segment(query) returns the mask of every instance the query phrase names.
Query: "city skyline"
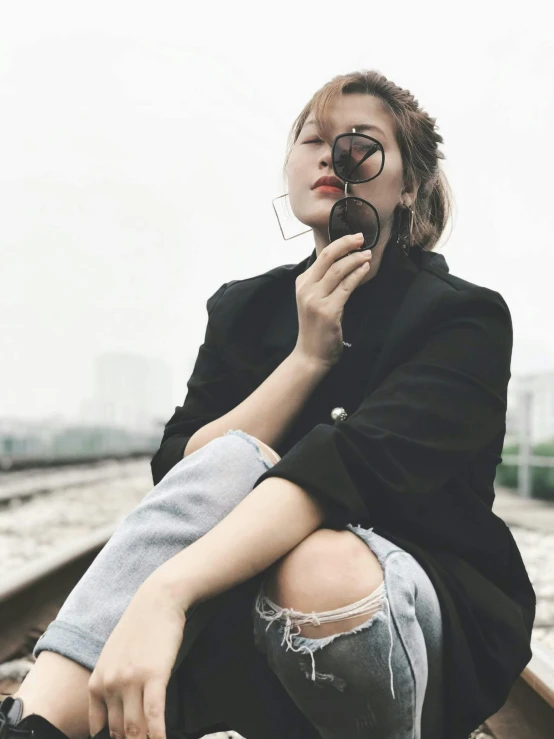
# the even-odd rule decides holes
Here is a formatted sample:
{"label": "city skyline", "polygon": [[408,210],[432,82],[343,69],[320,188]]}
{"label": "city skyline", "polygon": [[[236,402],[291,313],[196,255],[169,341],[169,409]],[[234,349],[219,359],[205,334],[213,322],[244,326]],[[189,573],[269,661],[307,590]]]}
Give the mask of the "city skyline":
{"label": "city skyline", "polygon": [[[443,165],[454,195],[454,217],[439,245],[453,274],[500,292],[510,308],[514,326],[513,375],[554,369],[554,341],[550,327],[552,255],[548,204],[553,200],[551,131],[554,120],[553,58],[549,24],[537,22],[536,14],[499,17],[496,7],[480,6],[480,24],[473,23],[472,14],[454,12],[457,34],[444,33],[443,5],[424,1],[425,13],[397,25],[398,5],[377,11],[383,34],[371,34],[371,45],[345,44],[339,56],[319,53],[334,44],[320,33],[329,30],[326,17],[294,6],[295,24],[289,24],[286,12],[274,19],[274,38],[250,36],[241,43],[226,34],[225,11],[209,37],[190,40],[190,25],[210,22],[202,9],[171,4],[170,12],[101,1],[89,9],[66,2],[30,3],[5,9],[0,27],[0,94],[3,104],[0,181],[1,229],[0,309],[4,318],[0,416],[30,418],[75,413],[92,386],[94,358],[104,352],[128,352],[157,358],[169,367],[171,387],[166,419],[185,398],[186,386],[207,324],[206,300],[226,281],[251,277],[281,264],[297,263],[313,251],[311,234],[283,242],[271,200],[284,192],[281,174],[288,129],[313,92],[333,76],[356,69],[375,68],[409,91],[437,122],[446,158]],[[283,38],[292,52],[282,54]],[[207,150],[201,141],[219,144]],[[394,28],[395,44],[386,30]]]}

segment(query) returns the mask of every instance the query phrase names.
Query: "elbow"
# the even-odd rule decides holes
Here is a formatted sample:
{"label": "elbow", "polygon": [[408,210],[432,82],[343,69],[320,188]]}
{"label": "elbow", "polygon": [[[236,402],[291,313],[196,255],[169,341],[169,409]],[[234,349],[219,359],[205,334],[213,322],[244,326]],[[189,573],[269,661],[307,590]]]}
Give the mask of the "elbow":
{"label": "elbow", "polygon": [[157,485],[172,468],[183,459],[185,449],[188,444],[190,437],[183,435],[174,435],[163,441],[161,445],[152,458],[150,464],[154,486]]}
{"label": "elbow", "polygon": [[208,442],[202,440],[201,435],[202,429],[206,427],[202,427],[188,438],[185,444],[183,452],[183,459],[199,449]]}
{"label": "elbow", "polygon": [[209,421],[195,431],[192,435],[187,438],[182,454],[183,458],[198,450],[207,444],[213,439],[217,437],[225,434],[229,427],[227,426],[221,427],[221,423],[214,426],[215,421]]}

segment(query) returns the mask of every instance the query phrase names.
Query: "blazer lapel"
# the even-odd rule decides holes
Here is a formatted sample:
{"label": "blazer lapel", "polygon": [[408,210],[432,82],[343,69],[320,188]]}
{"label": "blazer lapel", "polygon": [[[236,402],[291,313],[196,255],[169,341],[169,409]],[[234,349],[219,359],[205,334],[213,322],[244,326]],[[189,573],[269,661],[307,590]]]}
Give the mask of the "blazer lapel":
{"label": "blazer lapel", "polygon": [[419,257],[420,270],[407,292],[389,328],[385,342],[374,366],[366,390],[366,394],[372,392],[394,367],[401,362],[403,357],[409,353],[414,341],[417,341],[425,326],[426,318],[444,292],[451,288],[441,279],[436,279],[433,273],[437,271],[445,273],[450,272],[447,263],[442,254],[430,251],[420,250]]}

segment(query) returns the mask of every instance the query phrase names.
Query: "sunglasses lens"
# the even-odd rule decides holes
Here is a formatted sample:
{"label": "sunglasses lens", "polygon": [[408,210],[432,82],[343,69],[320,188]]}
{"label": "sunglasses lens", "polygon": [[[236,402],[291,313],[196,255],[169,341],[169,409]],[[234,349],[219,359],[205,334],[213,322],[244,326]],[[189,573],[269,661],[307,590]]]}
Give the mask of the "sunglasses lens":
{"label": "sunglasses lens", "polygon": [[380,173],[383,165],[383,150],[379,143],[367,137],[354,134],[347,134],[337,139],[333,150],[333,164],[336,175],[353,183],[366,181],[375,177]]}
{"label": "sunglasses lens", "polygon": [[332,242],[344,236],[362,232],[364,236],[364,242],[362,246],[372,248],[377,242],[379,238],[380,228],[378,216],[376,210],[365,201],[354,197],[348,197],[337,201],[332,207],[329,220],[329,240]]}

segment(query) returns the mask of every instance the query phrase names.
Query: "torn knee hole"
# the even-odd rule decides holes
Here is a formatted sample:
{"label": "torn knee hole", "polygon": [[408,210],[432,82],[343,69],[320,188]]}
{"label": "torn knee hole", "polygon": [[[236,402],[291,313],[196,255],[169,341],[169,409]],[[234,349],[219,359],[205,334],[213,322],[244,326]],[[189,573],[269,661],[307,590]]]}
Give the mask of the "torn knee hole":
{"label": "torn knee hole", "polygon": [[[342,634],[360,631],[373,622],[373,616],[382,611],[385,601],[387,605],[388,621],[388,629],[390,637],[389,666],[391,677],[391,692],[395,699],[392,669],[392,655],[393,641],[390,606],[383,581],[372,593],[361,600],[347,606],[320,613],[313,612],[310,614],[280,607],[263,594],[263,585],[259,592],[256,602],[256,610],[260,617],[268,622],[267,630],[275,620],[284,621],[283,638],[281,645],[287,645],[285,649],[309,654],[312,665],[311,680],[315,682],[316,678],[314,651],[324,647]],[[317,644],[311,644],[301,641],[296,646],[292,643],[295,637],[312,641],[313,637],[307,636],[301,633],[302,627],[308,624],[318,626],[327,623],[348,620],[355,616],[360,617],[361,623],[357,625],[350,624],[348,629],[325,635],[316,636]]]}
{"label": "torn knee hole", "polygon": [[262,585],[256,604],[256,610],[261,618],[269,622],[268,627],[274,620],[285,624],[285,640],[290,636],[305,636],[309,638],[318,638],[340,633],[346,633],[369,620],[382,609],[385,596],[384,580],[372,593],[357,602],[331,610],[320,612],[313,611],[309,613],[279,606],[266,595]]}

